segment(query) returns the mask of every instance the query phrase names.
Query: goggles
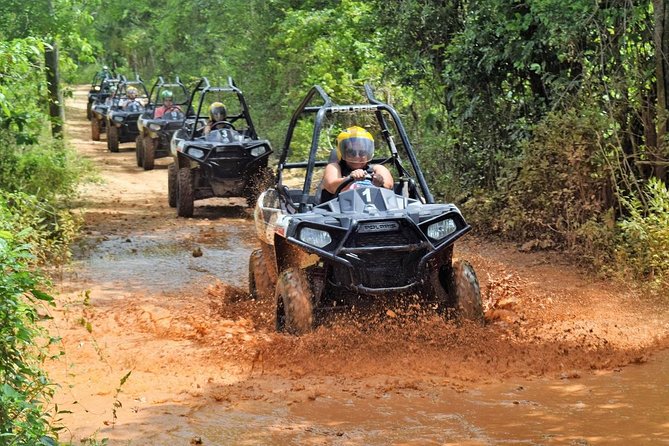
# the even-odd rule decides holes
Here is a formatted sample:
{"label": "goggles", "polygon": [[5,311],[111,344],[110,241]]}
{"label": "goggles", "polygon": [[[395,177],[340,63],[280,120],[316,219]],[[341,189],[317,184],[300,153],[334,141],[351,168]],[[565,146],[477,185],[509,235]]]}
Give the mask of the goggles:
{"label": "goggles", "polygon": [[343,159],[348,160],[355,158],[359,158],[363,157],[369,160],[373,158],[374,150],[374,142],[368,138],[356,137],[348,138],[340,142],[340,150]]}

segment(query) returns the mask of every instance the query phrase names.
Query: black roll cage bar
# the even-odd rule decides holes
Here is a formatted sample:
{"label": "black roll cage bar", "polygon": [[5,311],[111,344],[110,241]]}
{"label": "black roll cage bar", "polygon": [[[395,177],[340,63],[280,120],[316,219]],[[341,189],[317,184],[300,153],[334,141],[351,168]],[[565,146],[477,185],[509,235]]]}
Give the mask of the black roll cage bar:
{"label": "black roll cage bar", "polygon": [[[224,92],[228,92],[235,93],[242,107],[241,114],[226,117],[231,124],[240,119],[244,119],[248,125],[247,136],[253,139],[258,139],[254,125],[250,115],[248,107],[242,92],[236,85],[230,75],[228,78],[228,85],[224,87],[212,87],[209,81],[206,77],[201,78],[191,93],[188,103],[188,114],[185,119],[192,118],[200,118],[204,100],[207,93]],[[194,115],[191,114],[193,101],[197,92],[201,93],[197,111]],[[193,125],[188,136],[190,140],[194,139],[197,125]]]}
{"label": "black roll cage bar", "polygon": [[[181,88],[184,93],[185,98],[190,98],[190,93],[183,83],[180,80],[179,76],[175,76],[175,80],[174,83],[166,83],[162,76],[158,76],[158,78],[152,87],[149,94],[149,102],[147,105],[147,107],[153,104],[158,104],[158,93],[161,88],[166,87],[177,87]],[[156,101],[152,102],[154,90],[156,93]],[[179,103],[179,105],[183,105],[183,103]]]}
{"label": "black roll cage bar", "polygon": [[120,75],[120,80],[118,84],[118,88],[117,93],[122,89],[124,89],[124,92],[127,92],[127,86],[136,86],[141,85],[143,91],[146,96],[150,100],[149,93],[143,81],[139,75],[136,75],[136,79],[133,81],[129,81],[124,75]]}
{"label": "black roll cage bar", "polygon": [[[311,188],[314,167],[328,164],[324,161],[316,161],[319,138],[323,121],[327,114],[361,111],[374,111],[383,137],[391,150],[391,157],[381,162],[391,161],[402,177],[410,176],[400,161],[398,152],[387,122],[382,113],[387,112],[392,118],[394,126],[403,144],[421,190],[426,202],[432,204],[434,200],[420,167],[398,113],[392,106],[376,99],[370,84],[365,84],[364,89],[368,104],[338,105],[333,103],[328,94],[318,85],[313,86],[296,109],[291,118],[279,161],[277,175],[277,191],[282,192],[283,169],[306,168],[305,180],[301,196],[297,205],[301,211],[305,208],[309,200],[309,192]],[[316,113],[308,162],[285,163],[288,153],[294,130],[299,120],[304,114]],[[310,102],[317,94],[324,103],[320,106],[309,106]],[[289,203],[294,207],[295,203]]]}

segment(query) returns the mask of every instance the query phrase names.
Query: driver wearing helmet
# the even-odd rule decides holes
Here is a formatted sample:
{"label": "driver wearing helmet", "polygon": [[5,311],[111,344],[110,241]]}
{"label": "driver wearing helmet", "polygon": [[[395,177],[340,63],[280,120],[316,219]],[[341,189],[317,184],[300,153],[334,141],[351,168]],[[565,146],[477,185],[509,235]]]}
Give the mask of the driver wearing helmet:
{"label": "driver wearing helmet", "polygon": [[123,105],[122,109],[126,110],[130,108],[136,109],[137,108],[141,108],[141,104],[137,100],[138,91],[136,87],[131,86],[126,89],[127,101]]}
{"label": "driver wearing helmet", "polygon": [[227,112],[226,108],[224,104],[220,102],[214,102],[210,105],[209,112],[209,120],[208,120],[204,130],[204,134],[207,135],[213,130],[225,127],[230,125],[226,120],[227,116]]}
{"label": "driver wearing helmet", "polygon": [[[356,126],[345,129],[337,137],[337,155],[338,161],[328,164],[325,168],[323,180],[323,191],[321,197],[321,202],[332,199],[338,187],[350,177],[356,181],[362,181],[370,173],[373,186],[391,188],[393,184],[393,179],[389,170],[384,165],[369,165],[374,153],[374,140],[371,134],[363,128]],[[344,190],[352,187],[348,186]]]}
{"label": "driver wearing helmet", "polygon": [[163,118],[165,114],[174,113],[174,112],[181,113],[181,109],[178,105],[174,105],[173,100],[173,92],[170,90],[163,90],[160,94],[163,104],[155,110],[154,118],[157,119]]}
{"label": "driver wearing helmet", "polygon": [[106,98],[105,101],[105,105],[110,106],[118,101],[118,98],[114,97],[116,96],[117,86],[112,84],[109,88],[109,94]]}

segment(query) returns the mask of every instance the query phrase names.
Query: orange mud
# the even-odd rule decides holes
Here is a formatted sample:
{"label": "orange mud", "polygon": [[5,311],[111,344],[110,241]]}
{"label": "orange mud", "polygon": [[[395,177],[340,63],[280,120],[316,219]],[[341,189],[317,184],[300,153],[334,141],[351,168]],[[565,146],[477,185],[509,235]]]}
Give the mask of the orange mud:
{"label": "orange mud", "polygon": [[[62,416],[67,429],[60,441],[109,438],[111,444],[383,444],[390,427],[376,437],[345,434],[334,427],[289,428],[303,436],[281,437],[276,429],[265,437],[224,437],[220,440],[197,421],[200,413],[219,413],[225,429],[240,429],[259,420],[241,418],[230,428],[231,411],[269,413],[292,406],[303,416],[311,411],[307,404],[346,393],[360,404],[377,404],[388,392],[473,392],[480,387],[523,380],[568,379],[609,373],[629,365],[643,363],[668,345],[669,313],[656,299],[587,275],[554,254],[521,253],[512,245],[490,244],[471,235],[456,246],[456,255],[472,261],[481,283],[487,322],[485,327],[447,323],[435,313],[409,302],[386,303],[350,314],[333,314],[314,333],[298,338],[274,333],[272,302],[248,301],[246,263],[255,244],[252,215],[242,200],[197,201],[194,219],[179,219],[166,202],[168,158],[159,159],[155,170],[146,172],[135,166],[134,144],[123,144],[119,154],[108,153],[105,142],[92,142],[85,114],[85,89],[78,88],[67,109],[68,140],[100,169],[102,182],[82,188],[81,207],[86,226],[75,263],[63,275],[51,330],[62,338],[63,358],[49,365],[51,377],[60,384],[56,399],[60,408],[73,412]],[[491,444],[485,437],[455,431],[453,444]],[[450,444],[442,439],[431,440],[419,441],[397,440],[395,444]]]}

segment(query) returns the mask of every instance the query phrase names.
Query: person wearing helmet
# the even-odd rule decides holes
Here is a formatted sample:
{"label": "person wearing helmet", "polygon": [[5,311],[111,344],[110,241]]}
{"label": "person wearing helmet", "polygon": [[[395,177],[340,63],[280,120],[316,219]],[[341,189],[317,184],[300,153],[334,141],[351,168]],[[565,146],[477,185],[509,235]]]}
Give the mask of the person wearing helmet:
{"label": "person wearing helmet", "polygon": [[227,118],[227,112],[226,108],[224,104],[220,102],[213,102],[209,108],[209,119],[205,127],[204,132],[206,136],[213,130],[220,128],[224,128],[228,124],[226,120]]}
{"label": "person wearing helmet", "polygon": [[138,92],[135,87],[128,87],[125,93],[128,97],[128,99],[123,105],[123,110],[142,108],[141,104],[137,100],[137,96]]}
{"label": "person wearing helmet", "polygon": [[[355,125],[346,129],[337,136],[337,155],[338,161],[330,163],[326,166],[323,179],[321,202],[334,198],[334,194],[339,186],[350,177],[357,181],[363,181],[368,173],[371,177],[372,185],[379,187],[389,188],[393,187],[393,179],[389,170],[383,165],[369,165],[374,155],[374,140],[371,134],[363,128]],[[344,189],[345,190],[351,187],[354,183]]]}
{"label": "person wearing helmet", "polygon": [[170,90],[163,90],[160,94],[161,99],[162,97],[163,104],[155,110],[154,118],[157,119],[163,118],[165,114],[171,114],[175,113],[179,114],[181,113],[181,109],[178,105],[174,105],[173,100],[173,92]]}
{"label": "person wearing helmet", "polygon": [[105,100],[105,105],[110,106],[118,101],[118,99],[116,96],[117,86],[113,84],[108,87],[109,94]]}

